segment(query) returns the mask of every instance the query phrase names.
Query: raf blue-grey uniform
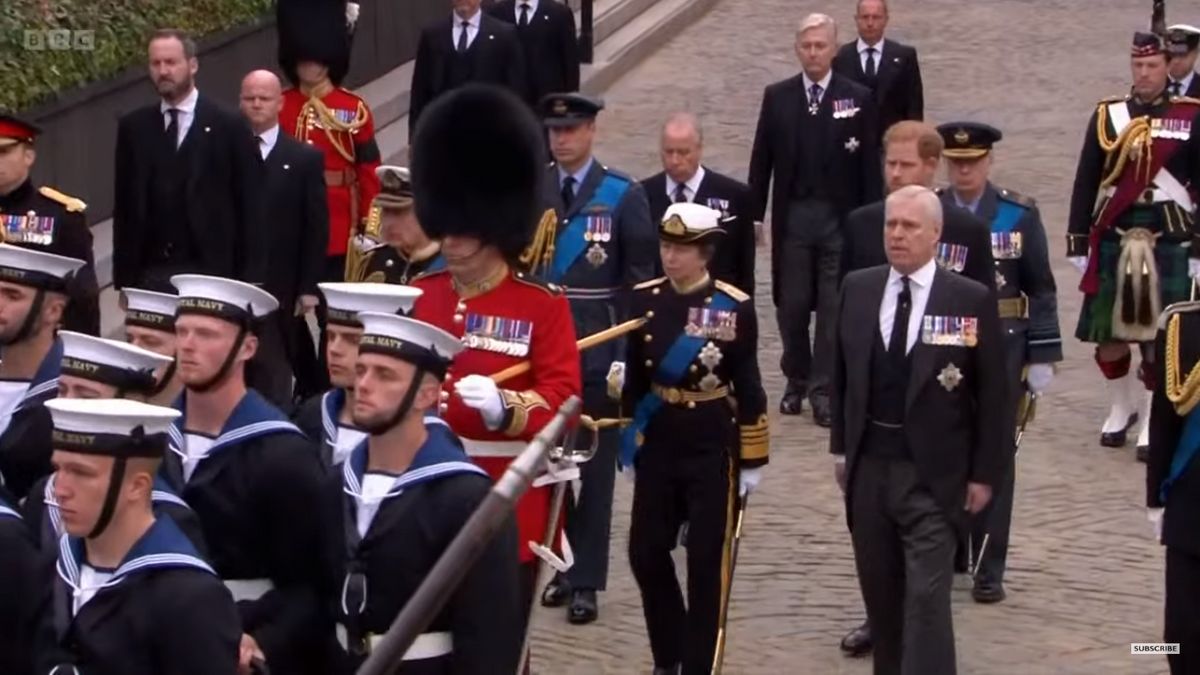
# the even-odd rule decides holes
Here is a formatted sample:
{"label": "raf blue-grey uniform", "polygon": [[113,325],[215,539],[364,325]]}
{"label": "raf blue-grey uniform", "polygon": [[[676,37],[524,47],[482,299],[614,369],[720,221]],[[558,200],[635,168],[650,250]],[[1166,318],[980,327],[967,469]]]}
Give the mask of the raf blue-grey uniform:
{"label": "raf blue-grey uniform", "polygon": [[[580,339],[611,327],[628,318],[629,294],[635,284],[653,278],[658,254],[657,227],[651,220],[647,198],[640,184],[625,174],[605,166],[593,157],[574,175],[554,163],[547,168],[543,200],[556,217],[553,259],[535,268],[545,280],[562,286],[571,306],[576,334]],[[612,497],[619,437],[617,429],[600,431],[597,455],[581,466],[582,486],[575,499],[567,500],[565,531],[575,554],[575,563],[566,576],[572,590],[603,590],[606,584]],[[606,394],[606,379],[611,364],[624,358],[624,340],[614,340],[581,353],[585,413],[595,419],[617,417],[618,405]],[[548,95],[542,102],[542,116],[547,127],[575,126],[592,120],[604,104],[579,94]],[[589,447],[591,433],[585,429],[580,431],[578,447]]]}

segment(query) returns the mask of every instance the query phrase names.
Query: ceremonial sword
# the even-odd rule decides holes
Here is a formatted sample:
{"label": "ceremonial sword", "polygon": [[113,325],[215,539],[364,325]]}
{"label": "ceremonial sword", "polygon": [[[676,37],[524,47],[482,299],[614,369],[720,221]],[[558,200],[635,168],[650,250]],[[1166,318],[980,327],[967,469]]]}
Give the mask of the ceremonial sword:
{"label": "ceremonial sword", "polygon": [[740,503],[736,517],[736,521],[731,548],[727,582],[721,599],[720,616],[717,639],[711,673],[715,675],[719,675],[722,671],[727,631],[726,627],[734,575],[743,527],[744,518],[747,508],[749,494],[740,498]]}

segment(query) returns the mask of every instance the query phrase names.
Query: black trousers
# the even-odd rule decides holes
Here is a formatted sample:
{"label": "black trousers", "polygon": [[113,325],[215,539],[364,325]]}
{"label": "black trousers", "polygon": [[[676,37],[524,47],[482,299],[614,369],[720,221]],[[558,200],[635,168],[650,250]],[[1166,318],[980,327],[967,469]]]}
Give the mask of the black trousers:
{"label": "black trousers", "polygon": [[[618,429],[610,428],[599,432],[597,451],[590,460],[580,465],[581,478],[579,494],[570,496],[566,501],[565,514],[565,532],[575,556],[574,564],[565,575],[572,589],[605,590],[608,570],[613,493],[616,473],[616,463],[620,438]],[[589,383],[584,386],[585,409],[590,411],[612,409],[612,402],[608,400],[604,384],[594,385]],[[593,435],[585,429],[580,429],[577,446],[590,447]]]}
{"label": "black trousers", "polygon": [[869,454],[859,458],[850,488],[850,507],[853,519],[852,539],[858,576],[872,631],[875,675],[955,675],[956,661],[951,609],[951,595],[956,537],[954,526],[929,492],[920,483],[915,465],[910,461],[873,457]]}
{"label": "black trousers", "polygon": [[[782,247],[780,258],[780,296],[777,300],[777,318],[782,341],[781,370],[789,381],[807,391],[810,400],[828,403],[831,374],[830,368],[842,241],[838,217],[832,204],[817,199],[791,203],[782,241],[775,244]],[[814,310],[817,314],[815,330],[810,338],[809,321]]]}
{"label": "black trousers", "polygon": [[[735,467],[728,452],[715,452],[679,457],[671,448],[646,444],[637,457],[629,546],[630,565],[640,590],[655,666],[664,668],[680,664],[685,675],[710,674],[716,645],[725,572],[729,559],[737,485]],[[686,607],[671,555],[682,523],[689,522],[687,549],[687,603]]]}
{"label": "black trousers", "polygon": [[1180,643],[1180,654],[1168,656],[1171,675],[1195,675],[1200,672],[1200,597],[1200,557],[1169,545],[1166,549],[1165,582],[1165,616],[1164,643]]}

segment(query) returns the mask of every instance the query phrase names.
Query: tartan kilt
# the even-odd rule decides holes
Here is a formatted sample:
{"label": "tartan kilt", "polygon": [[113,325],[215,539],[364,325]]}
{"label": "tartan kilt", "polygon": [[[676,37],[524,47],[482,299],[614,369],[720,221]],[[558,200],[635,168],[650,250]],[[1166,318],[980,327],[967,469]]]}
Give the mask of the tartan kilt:
{"label": "tartan kilt", "polygon": [[[1115,225],[1103,235],[1099,243],[1098,275],[1099,283],[1098,293],[1091,295],[1085,295],[1075,333],[1077,339],[1091,343],[1119,342],[1123,341],[1113,337],[1113,311],[1118,292],[1118,264],[1121,254],[1120,235],[1116,232],[1117,228],[1143,227],[1155,233],[1162,232],[1161,220],[1153,210],[1135,207],[1118,219]],[[1173,303],[1190,300],[1191,282],[1188,272],[1189,240],[1170,240],[1165,233],[1156,243],[1154,253],[1158,274],[1161,305],[1164,309]]]}

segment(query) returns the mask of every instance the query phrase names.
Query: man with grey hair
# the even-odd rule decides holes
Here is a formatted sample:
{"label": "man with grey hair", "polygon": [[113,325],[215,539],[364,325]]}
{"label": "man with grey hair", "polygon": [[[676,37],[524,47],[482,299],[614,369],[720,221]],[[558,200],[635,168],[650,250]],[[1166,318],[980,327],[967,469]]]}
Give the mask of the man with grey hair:
{"label": "man with grey hair", "polygon": [[[671,203],[689,202],[700,204],[721,212],[725,236],[717,245],[715,256],[709,264],[709,272],[716,278],[731,284],[750,295],[754,295],[756,246],[749,187],[740,181],[719,173],[702,164],[703,132],[699,119],[690,112],[676,112],[668,118],[662,128],[660,152],[663,171],[642,181],[649,203],[652,222],[660,222]],[[657,275],[663,274],[660,260]]]}
{"label": "man with grey hair", "polygon": [[[765,88],[749,169],[754,219],[762,220],[771,195],[772,289],[783,346],[781,366],[788,383],[780,403],[781,414],[798,415],[807,394],[816,424],[829,427],[829,353],[833,336],[832,321],[836,301],[844,216],[857,207],[880,199],[881,179],[875,107],[869,90],[832,71],[837,33],[833,19],[823,14],[810,14],[798,27],[795,48],[803,72]],[[810,319],[814,310],[817,315],[815,334],[810,345]]]}
{"label": "man with grey hair", "polygon": [[[889,265],[854,271],[843,280],[834,342],[831,452],[836,456],[835,476],[844,494],[859,580],[875,642],[874,671],[878,675],[954,674],[956,670],[950,596],[957,531],[987,504],[1010,461],[1003,452],[1005,383],[1004,342],[994,297],[986,286],[938,267],[934,256],[942,229],[942,207],[935,192],[916,184],[895,190],[886,200],[885,244]],[[863,331],[863,325],[876,325],[877,330]]]}

